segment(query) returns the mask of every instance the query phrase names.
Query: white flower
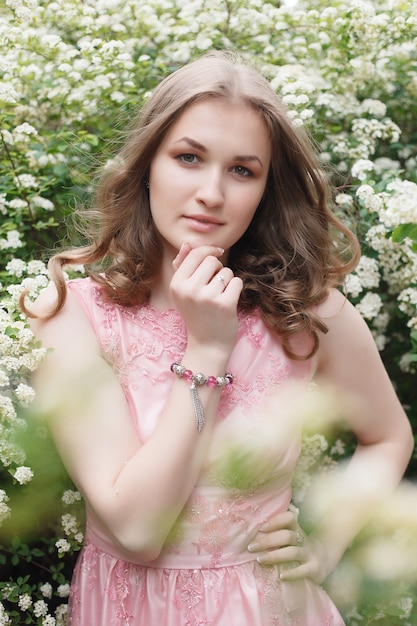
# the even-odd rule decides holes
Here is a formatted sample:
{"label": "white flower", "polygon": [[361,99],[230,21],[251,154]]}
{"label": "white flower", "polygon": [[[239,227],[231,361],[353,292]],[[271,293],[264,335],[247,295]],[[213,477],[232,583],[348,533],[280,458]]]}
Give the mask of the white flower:
{"label": "white flower", "polygon": [[13,259],[7,263],[6,268],[6,269],[10,274],[19,278],[21,277],[26,268],[26,264],[23,260],[19,259]]}
{"label": "white flower", "polygon": [[345,282],[345,287],[348,294],[355,298],[362,292],[363,288],[360,280],[358,276],[353,274],[351,274],[346,277]]}
{"label": "white flower", "polygon": [[360,180],[366,180],[368,172],[372,172],[374,168],[373,162],[367,159],[358,159],[353,165],[351,169],[351,173],[354,178],[358,178]]}
{"label": "white flower", "polygon": [[0,238],[0,250],[9,248],[14,249],[21,248],[23,244],[20,239],[20,234],[17,230],[12,230],[7,233],[7,239]]}
{"label": "white flower", "polygon": [[68,584],[60,584],[57,589],[57,593],[59,597],[64,598],[68,597],[70,593],[70,585]]}
{"label": "white flower", "polygon": [[27,266],[27,270],[28,274],[34,275],[43,274],[47,274],[48,272],[47,268],[44,262],[37,260],[33,260],[28,262]]}
{"label": "white flower", "polygon": [[341,456],[345,453],[346,449],[345,443],[340,439],[337,439],[333,445],[330,450],[330,455],[336,455],[334,454]]}
{"label": "white flower", "polygon": [[10,508],[7,504],[7,503],[9,499],[6,493],[3,489],[0,489],[0,524],[7,518],[9,517],[11,512]]}
{"label": "white flower", "polygon": [[25,383],[19,383],[15,390],[16,398],[25,405],[29,405],[35,398],[35,393],[34,389]]}
{"label": "white flower", "polygon": [[6,215],[7,211],[6,194],[7,193],[0,193],[0,213],[4,215]]}
{"label": "white flower", "polygon": [[67,514],[62,515],[61,520],[62,526],[64,531],[67,536],[73,534],[75,534],[78,530],[77,520],[75,516],[71,514],[67,513]]}
{"label": "white flower", "polygon": [[412,359],[412,357],[411,353],[405,353],[401,358],[399,362],[399,366],[401,370],[402,371],[406,373],[411,373],[416,370],[415,369],[417,365]]}
{"label": "white flower", "polygon": [[119,91],[115,91],[110,94],[110,99],[115,102],[119,102],[117,103],[123,102],[126,98],[126,97],[123,93]]}
{"label": "white flower", "polygon": [[71,550],[71,546],[69,542],[65,539],[59,539],[55,544],[58,550],[58,553],[61,555]]}
{"label": "white flower", "polygon": [[14,198],[7,203],[10,208],[15,209],[27,209],[28,205],[27,201],[20,198]]}
{"label": "white flower", "polygon": [[19,96],[15,89],[8,83],[0,82],[0,102],[2,102],[10,104],[14,104],[18,102]]}
{"label": "white flower", "polygon": [[16,419],[17,416],[12,400],[8,397],[0,394],[0,416],[5,420],[12,422]]}
{"label": "white flower", "polygon": [[0,626],[8,626],[10,623],[11,625],[11,618],[7,615],[3,604],[0,601]]}
{"label": "white flower", "polygon": [[42,626],[56,626],[56,620],[53,616],[49,615],[47,615],[42,621]]}
{"label": "white flower", "polygon": [[377,347],[378,351],[382,351],[386,348],[387,339],[386,335],[376,334],[373,331],[374,340]]}
{"label": "white flower", "polygon": [[4,371],[0,369],[0,387],[6,387],[10,385],[10,381],[8,376],[7,375]]}
{"label": "white flower", "polygon": [[26,122],[22,123],[14,128],[12,132],[15,142],[23,142],[29,140],[32,135],[37,137],[38,131],[34,127]]}
{"label": "white flower", "polygon": [[45,601],[43,600],[39,600],[34,603],[33,608],[33,612],[36,617],[39,617],[46,616],[48,611],[48,607]]}
{"label": "white flower", "polygon": [[46,198],[44,198],[40,196],[33,196],[31,199],[32,204],[39,207],[45,209],[43,210],[51,211],[53,210],[55,205],[54,206],[53,202]]}
{"label": "white flower", "polygon": [[371,99],[366,99],[361,102],[360,109],[363,112],[368,113],[377,118],[383,118],[386,114],[387,107],[384,103],[379,100]]}
{"label": "white flower", "polygon": [[411,181],[396,179],[387,185],[387,191],[391,192],[385,196],[385,210],[381,215],[381,221],[387,226],[391,228],[403,223],[417,223],[417,184]]}
{"label": "white flower", "polygon": [[47,34],[49,35],[44,35],[41,39],[41,45],[52,48],[56,47],[61,41],[61,37],[57,35],[51,34]]}
{"label": "white flower", "polygon": [[401,609],[402,613],[403,613],[401,617],[406,618],[408,618],[414,605],[413,600],[411,597],[403,597],[398,600],[398,607]]}
{"label": "white flower", "polygon": [[67,622],[68,605],[66,604],[59,604],[55,611],[55,614],[57,622],[57,626],[66,626]]}
{"label": "white flower", "polygon": [[368,320],[372,319],[377,316],[382,306],[382,301],[379,295],[372,292],[368,292],[356,306],[356,308],[363,317]]}
{"label": "white flower", "polygon": [[81,495],[78,491],[70,490],[66,490],[62,495],[62,502],[67,505],[70,505],[75,503],[76,502],[81,501]]}
{"label": "white flower", "polygon": [[16,176],[14,178],[16,185],[25,189],[33,188],[37,188],[39,187],[39,183],[36,178],[32,175],[30,174],[24,173]]}
{"label": "white flower", "polygon": [[378,213],[382,209],[384,205],[383,200],[380,196],[376,194],[371,186],[367,184],[363,184],[357,189],[356,194],[359,199],[364,205],[368,211]]}
{"label": "white flower", "polygon": [[417,316],[411,317],[407,324],[408,327],[413,331],[417,331]]}
{"label": "white flower", "polygon": [[30,608],[32,604],[32,599],[29,594],[23,594],[19,596],[18,607],[23,611],[29,610],[27,609]]}
{"label": "white flower", "polygon": [[385,157],[382,157],[375,159],[374,164],[375,168],[375,172],[378,176],[386,172],[395,172],[400,169],[401,165],[399,161],[395,161],[389,158]]}
{"label": "white flower", "polygon": [[53,589],[51,584],[49,583],[44,583],[40,588],[40,590],[43,596],[46,598],[50,599],[52,596]]}
{"label": "white flower", "polygon": [[15,469],[14,476],[15,480],[16,480],[21,484],[25,484],[31,481],[34,475],[32,470],[28,467],[24,466],[21,466]]}
{"label": "white flower", "polygon": [[336,195],[335,200],[336,204],[341,205],[347,206],[351,206],[353,203],[353,197],[348,194],[342,193],[340,193]]}
{"label": "white flower", "polygon": [[4,129],[2,130],[0,130],[0,136],[6,144],[13,145],[14,143],[13,137],[11,133],[8,130]]}
{"label": "white flower", "polygon": [[378,263],[375,259],[362,255],[355,271],[356,274],[360,280],[362,287],[367,289],[370,288],[378,288],[380,281],[380,275]]}

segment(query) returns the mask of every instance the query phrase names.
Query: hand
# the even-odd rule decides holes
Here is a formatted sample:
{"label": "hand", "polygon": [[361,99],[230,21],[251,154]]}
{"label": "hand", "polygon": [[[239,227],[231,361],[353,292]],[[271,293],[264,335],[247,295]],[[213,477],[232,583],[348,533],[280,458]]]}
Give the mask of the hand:
{"label": "hand", "polygon": [[171,293],[176,306],[184,318],[188,334],[188,344],[205,345],[214,348],[221,346],[221,350],[229,352],[234,346],[238,329],[237,314],[237,305],[243,284],[241,279],[234,276],[231,269],[223,265],[219,258],[225,251],[214,246],[202,246],[192,249],[189,244],[183,244],[173,264],[175,272],[172,278],[170,286]]}
{"label": "hand", "polygon": [[264,565],[293,564],[280,574],[281,579],[287,581],[293,581],[304,578],[308,578],[319,585],[327,578],[331,570],[328,566],[328,556],[323,543],[316,538],[305,535],[298,524],[296,515],[289,510],[276,515],[263,525],[248,547],[249,552],[259,552],[258,562]]}

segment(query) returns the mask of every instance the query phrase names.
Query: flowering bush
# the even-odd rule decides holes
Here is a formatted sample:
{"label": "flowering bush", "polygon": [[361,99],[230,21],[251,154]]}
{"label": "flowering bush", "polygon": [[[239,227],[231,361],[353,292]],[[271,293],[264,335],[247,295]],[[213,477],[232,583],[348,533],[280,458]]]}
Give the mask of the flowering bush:
{"label": "flowering bush", "polygon": [[[57,241],[80,241],[70,222],[74,207],[89,200],[94,171],[109,160],[135,111],[160,79],[191,58],[211,48],[233,48],[258,65],[282,97],[296,123],[306,125],[334,184],[336,211],[356,230],[363,246],[362,262],[346,282],[347,293],[369,324],[399,394],[414,424],[417,420],[415,389],[417,354],[417,139],[417,72],[416,65],[417,5],[411,0],[329,0],[323,8],[322,0],[305,0],[289,5],[270,0],[212,0],[207,7],[203,0],[7,0],[0,10],[0,122],[0,280],[1,284],[0,323],[0,564],[5,572],[0,583],[0,624],[38,623],[46,626],[65,623],[65,602],[73,559],[82,542],[80,514],[68,511],[78,507],[78,497],[55,458],[46,467],[35,451],[54,456],[41,423],[29,413],[34,394],[29,378],[46,354],[35,340],[16,303],[23,288],[28,288],[30,300],[49,282],[44,262]],[[371,602],[356,593],[346,613],[347,624],[406,625],[413,619],[413,597],[407,586],[396,594],[373,596]],[[297,477],[296,492],[301,500],[313,467],[330,468],[350,451],[349,441],[308,438]],[[50,517],[40,508],[39,481],[43,490],[58,504]],[[410,476],[416,473],[411,463]]]}

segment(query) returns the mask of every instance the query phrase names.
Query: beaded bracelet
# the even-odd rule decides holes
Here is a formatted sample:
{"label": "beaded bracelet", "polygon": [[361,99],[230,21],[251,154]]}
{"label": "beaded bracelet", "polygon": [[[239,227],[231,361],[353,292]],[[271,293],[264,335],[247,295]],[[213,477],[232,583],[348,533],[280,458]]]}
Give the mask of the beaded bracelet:
{"label": "beaded bracelet", "polygon": [[191,370],[187,369],[178,362],[174,362],[170,367],[171,371],[179,377],[191,381],[190,390],[192,403],[196,419],[198,432],[201,432],[205,422],[204,413],[204,408],[199,395],[197,387],[206,384],[210,387],[224,387],[232,384],[234,380],[234,375],[228,372],[223,376],[216,377],[211,375],[207,377],[201,373],[194,374]]}

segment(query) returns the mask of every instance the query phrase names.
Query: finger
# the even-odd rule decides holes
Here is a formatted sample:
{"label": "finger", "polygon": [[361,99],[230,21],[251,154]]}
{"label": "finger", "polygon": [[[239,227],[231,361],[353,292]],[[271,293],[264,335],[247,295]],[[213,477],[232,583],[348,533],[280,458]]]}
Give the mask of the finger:
{"label": "finger", "polygon": [[214,246],[200,246],[196,248],[191,248],[190,244],[183,244],[174,262],[178,266],[177,270],[181,269],[182,270],[189,275],[193,273],[198,266],[204,261],[204,259],[211,256],[217,258],[224,254],[224,249]]}
{"label": "finger", "polygon": [[264,565],[270,565],[282,563],[288,563],[296,561],[303,563],[306,559],[306,552],[301,548],[294,546],[287,546],[263,552],[256,558],[257,562]]}
{"label": "finger", "polygon": [[284,511],[272,517],[264,523],[262,525],[259,530],[260,532],[265,533],[272,532],[272,531],[286,528],[289,529],[294,530],[298,527],[298,523],[296,517],[294,513],[290,511]]}
{"label": "finger", "polygon": [[241,278],[234,276],[228,284],[223,293],[223,295],[227,297],[227,302],[234,303],[237,305],[238,300],[243,288],[243,282]]}
{"label": "finger", "polygon": [[173,262],[174,271],[175,270],[177,270],[180,266],[188,254],[191,250],[192,249],[189,243],[186,242],[182,244],[180,249],[176,257]]}
{"label": "finger", "polygon": [[249,544],[248,549],[251,552],[259,552],[267,550],[276,549],[291,545],[295,545],[296,541],[295,534],[292,530],[285,529],[284,530],[280,530],[269,533],[258,533],[255,538],[254,541]]}
{"label": "finger", "polygon": [[219,272],[215,274],[209,284],[214,288],[215,293],[220,293],[224,291],[232,279],[233,277],[233,273],[231,269],[224,267],[222,267]]}
{"label": "finger", "polygon": [[[191,271],[191,267],[195,267],[190,264],[183,270],[188,272],[189,269],[192,274],[186,275],[180,274],[183,280],[187,280],[191,289],[209,286],[213,293],[213,287],[216,287],[213,294],[221,292],[224,288],[227,279],[223,275],[223,280],[215,279],[215,276],[221,273],[224,268],[220,260],[213,255],[208,255],[202,259],[200,263]],[[181,267],[179,271],[183,271]]]}
{"label": "finger", "polygon": [[297,563],[292,566],[288,568],[283,569],[280,573],[280,579],[284,581],[290,582],[306,578],[313,578],[311,568],[308,562],[304,563]]}

